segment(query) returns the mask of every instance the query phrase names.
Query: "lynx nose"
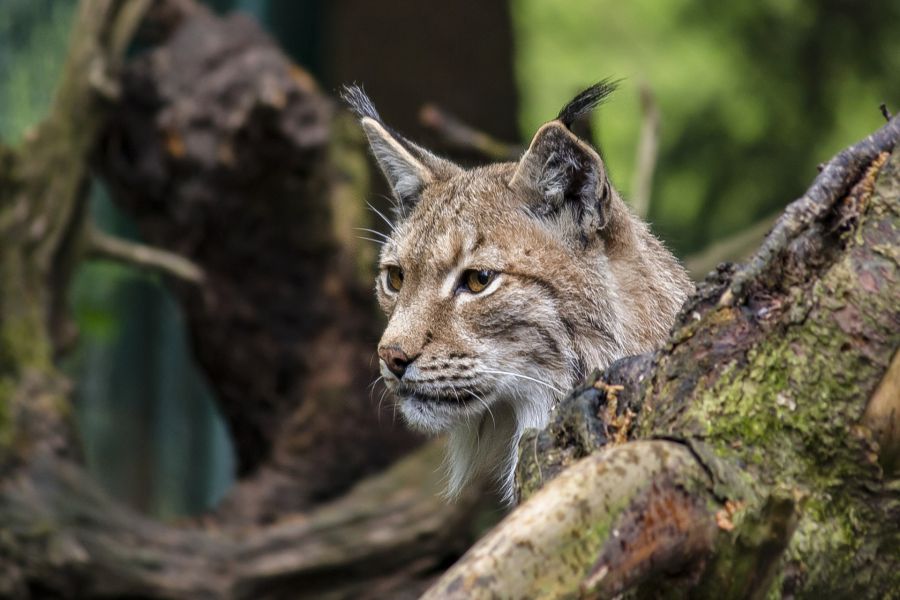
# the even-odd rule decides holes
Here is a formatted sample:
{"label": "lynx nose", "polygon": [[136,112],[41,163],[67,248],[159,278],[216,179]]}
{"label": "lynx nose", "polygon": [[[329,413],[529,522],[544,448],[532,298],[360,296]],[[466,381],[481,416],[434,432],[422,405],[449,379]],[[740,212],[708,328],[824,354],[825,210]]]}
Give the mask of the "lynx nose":
{"label": "lynx nose", "polygon": [[399,348],[395,346],[386,347],[380,348],[378,353],[380,358],[384,361],[388,369],[399,379],[401,379],[410,363],[412,363],[415,357],[411,358]]}

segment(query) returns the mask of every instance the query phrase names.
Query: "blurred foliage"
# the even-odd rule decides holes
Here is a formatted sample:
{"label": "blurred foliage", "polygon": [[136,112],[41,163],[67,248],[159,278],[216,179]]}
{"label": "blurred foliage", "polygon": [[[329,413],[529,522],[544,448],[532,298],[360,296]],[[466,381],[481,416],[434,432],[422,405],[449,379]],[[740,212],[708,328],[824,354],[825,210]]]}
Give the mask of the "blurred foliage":
{"label": "blurred foliage", "polygon": [[815,166],[884,123],[878,107],[882,101],[900,111],[900,2],[856,2],[852,0],[766,0],[750,3],[732,3],[709,0],[636,0],[626,3],[607,0],[516,0],[512,3],[517,34],[518,76],[522,92],[521,125],[527,137],[543,122],[551,119],[574,92],[605,76],[623,78],[620,91],[598,114],[595,124],[599,141],[617,187],[628,196],[640,126],[639,84],[646,82],[654,92],[662,113],[660,152],[650,214],[655,229],[682,255],[737,231],[799,196],[815,176]]}
{"label": "blurred foliage", "polygon": [[76,3],[70,0],[0,0],[0,137],[8,143],[15,143],[24,134],[28,127],[36,124],[45,113],[50,104],[60,70],[65,57],[65,46]]}

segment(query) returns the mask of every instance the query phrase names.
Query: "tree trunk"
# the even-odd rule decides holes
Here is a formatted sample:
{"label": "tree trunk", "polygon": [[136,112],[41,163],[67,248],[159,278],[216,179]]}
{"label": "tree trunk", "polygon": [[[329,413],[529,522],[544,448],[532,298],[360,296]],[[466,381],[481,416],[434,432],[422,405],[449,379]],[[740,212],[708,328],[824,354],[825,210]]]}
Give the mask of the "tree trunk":
{"label": "tree trunk", "polygon": [[483,539],[426,594],[425,598],[560,597],[654,597],[659,595],[719,598],[796,597],[896,597],[900,591],[900,518],[898,452],[900,448],[900,254],[900,147],[900,119],[895,118],[879,132],[832,160],[805,196],[789,207],[754,258],[745,267],[714,272],[684,308],[667,345],[652,355],[626,359],[597,374],[560,405],[548,429],[526,436],[520,445],[519,492],[527,501]]}
{"label": "tree trunk", "polygon": [[362,201],[367,189],[365,151],[360,133],[335,111],[310,76],[287,60],[254,21],[242,15],[219,18],[198,9],[178,23],[169,39],[125,67],[121,101],[116,104],[95,160],[116,201],[137,220],[145,241],[191,260],[206,274],[202,285],[176,281],[175,290],[187,314],[193,347],[227,420],[235,446],[242,481],[222,508],[222,513],[240,512],[245,521],[265,521],[279,511],[304,509],[341,493],[362,476],[384,467],[416,444],[416,439],[379,411],[369,385],[375,377],[372,342],[379,334],[369,271],[374,249],[353,230],[369,223]]}

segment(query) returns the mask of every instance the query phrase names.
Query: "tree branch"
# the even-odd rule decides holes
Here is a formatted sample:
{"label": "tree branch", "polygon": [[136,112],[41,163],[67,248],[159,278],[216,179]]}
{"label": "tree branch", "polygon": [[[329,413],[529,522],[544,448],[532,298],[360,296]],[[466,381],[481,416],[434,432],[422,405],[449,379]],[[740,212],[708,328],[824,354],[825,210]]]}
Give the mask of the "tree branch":
{"label": "tree branch", "polygon": [[[3,233],[0,249],[0,423],[0,596],[77,594],[84,597],[393,597],[398,590],[415,592],[467,543],[472,498],[448,507],[435,497],[434,447],[350,488],[375,461],[368,455],[390,445],[391,437],[375,438],[374,409],[364,399],[370,312],[354,311],[336,262],[327,186],[297,178],[297,173],[322,173],[328,127],[320,99],[285,62],[266,51],[279,94],[259,83],[260,63],[243,63],[247,79],[199,83],[203,68],[185,77],[186,61],[211,64],[200,52],[213,40],[228,58],[260,49],[257,31],[240,40],[240,20],[203,38],[211,17],[178,34],[161,64],[178,64],[189,106],[217,115],[231,128],[218,139],[251,143],[208,145],[210,127],[175,110],[162,136],[156,110],[180,99],[169,97],[153,108],[136,100],[124,121],[134,127],[116,182],[155,239],[189,251],[214,277],[232,283],[185,303],[209,337],[197,346],[215,371],[233,423],[259,418],[254,434],[279,434],[274,455],[285,479],[305,485],[314,508],[298,511],[295,492],[275,495],[248,522],[226,518],[207,527],[165,524],[142,518],[104,496],[71,461],[74,445],[64,432],[71,410],[63,377],[53,366],[45,313],[53,280],[46,265],[61,260],[83,232],[84,158],[93,145],[96,109],[84,69],[66,76],[71,88],[55,125],[38,133],[33,162],[17,160],[0,186]],[[735,283],[724,270],[707,279],[684,309],[666,347],[651,355],[621,361],[554,411],[554,419],[577,401],[586,427],[551,427],[537,434],[539,465],[553,460],[577,438],[585,457],[554,478],[550,469],[534,469],[544,486],[441,580],[432,595],[495,592],[528,596],[610,595],[661,589],[687,595],[702,586],[706,597],[732,597],[735,591],[803,596],[878,597],[900,588],[900,558],[895,551],[900,525],[895,481],[885,476],[865,408],[895,416],[895,357],[900,341],[898,234],[900,230],[900,155],[873,165],[869,145],[843,157],[845,187],[831,186],[788,213],[799,218],[785,225],[758,267],[744,268],[739,308],[718,301]],[[225,96],[260,108],[249,113],[212,102]],[[93,40],[95,20],[81,17],[79,34]],[[264,279],[249,282],[247,265],[262,266]],[[314,487],[320,479],[341,480],[346,487]],[[312,421],[349,427],[342,430],[309,428]],[[136,87],[134,96],[173,87]],[[145,84],[172,71],[144,73]],[[620,444],[591,454],[602,443]],[[43,261],[34,246],[46,243]],[[277,377],[263,377],[275,363]]]}
{"label": "tree branch", "polygon": [[[219,381],[233,400],[231,418],[242,424],[261,414],[259,433],[278,443],[278,468],[291,487],[279,496],[264,488],[251,519],[208,519],[204,526],[160,523],[135,514],[100,491],[79,466],[69,385],[54,365],[49,320],[52,293],[66,315],[66,277],[89,252],[158,268],[175,266],[192,278],[184,263],[88,229],[85,210],[88,155],[103,163],[95,142],[109,105],[91,84],[91,67],[117,64],[114,56],[92,60],[104,48],[124,48],[124,29],[103,19],[134,19],[131,0],[81,0],[60,95],[48,120],[14,155],[0,148],[0,532],[0,597],[258,598],[263,597],[320,597],[329,590],[359,598],[419,592],[441,567],[459,556],[475,534],[468,524],[478,493],[449,508],[439,498],[438,450],[432,447],[387,470],[382,469],[412,445],[406,433],[394,435],[388,422],[379,426],[375,404],[367,398],[371,336],[371,293],[359,293],[346,281],[334,227],[351,222],[352,212],[331,220],[333,198],[325,180],[333,175],[325,158],[330,135],[328,107],[312,80],[282,56],[266,35],[243,16],[222,21],[204,13],[187,18],[172,33],[159,76],[181,77],[191,85],[161,87],[194,96],[186,104],[216,118],[198,123],[191,115],[160,129],[161,121],[145,111],[165,107],[145,100],[149,86],[132,89],[122,77],[120,103],[132,99],[134,144],[116,156],[126,190],[150,203],[135,202],[147,240],[163,226],[177,225],[166,239],[175,249],[187,249],[209,275],[206,286],[174,286],[189,298],[185,312],[202,315],[191,325],[209,336],[196,345],[202,358],[225,358]],[[194,144],[193,133],[208,141],[211,121],[220,126],[222,144]],[[185,155],[172,156],[164,143],[181,136]],[[363,163],[362,141],[346,151]],[[195,160],[194,151],[211,153],[210,160]],[[144,151],[157,162],[138,160]],[[301,513],[298,504],[317,505]]]}
{"label": "tree branch", "polygon": [[194,284],[202,284],[205,278],[203,270],[193,262],[174,253],[110,235],[99,230],[93,226],[88,226],[86,240],[88,252],[86,257],[96,259],[106,259],[115,261],[141,269],[174,277],[183,281]]}
{"label": "tree branch", "polygon": [[[612,598],[625,591],[644,598],[656,590],[700,597],[759,597],[776,594],[880,597],[900,584],[900,555],[890,550],[900,532],[900,506],[896,502],[895,482],[882,466],[896,445],[889,432],[899,412],[894,357],[900,344],[900,307],[896,304],[900,267],[894,252],[900,227],[900,149],[865,163],[869,150],[861,145],[844,157],[854,187],[828,203],[832,207],[797,230],[786,255],[747,287],[746,307],[721,307],[718,302],[734,274],[722,269],[706,279],[683,310],[667,345],[651,356],[631,357],[612,364],[601,377],[592,378],[557,406],[546,429],[522,438],[516,484],[527,500],[440,579],[426,597],[490,598],[497,595]],[[673,463],[657,462],[648,448]],[[683,503],[674,490],[685,491]]]}
{"label": "tree branch", "polygon": [[342,126],[313,78],[290,62],[261,27],[246,15],[217,16],[204,11],[175,11],[174,28],[161,44],[135,57],[126,67],[122,98],[112,114],[94,162],[114,202],[138,222],[143,242],[189,260],[205,274],[204,286],[173,285],[187,318],[198,363],[204,369],[232,435],[239,480],[218,516],[224,519],[268,522],[273,511],[304,510],[348,489],[359,478],[385,466],[417,443],[410,432],[381,417],[367,386],[373,380],[371,344],[379,323],[371,318],[373,299],[359,272],[371,268],[358,253],[353,228],[367,223],[360,201],[368,186],[365,141],[357,127]]}
{"label": "tree branch", "polygon": [[711,478],[687,447],[674,442],[648,441],[608,449],[586,457],[562,473],[481,540],[424,595],[424,599],[512,597],[564,597],[576,590],[584,597],[610,597],[661,572],[690,570],[692,563],[712,549],[717,529]]}
{"label": "tree branch", "polygon": [[642,115],[642,123],[639,143],[636,154],[635,169],[631,190],[631,200],[635,213],[644,219],[649,213],[652,190],[652,186],[658,155],[659,145],[660,112],[654,94],[646,82],[640,85],[640,95]]}
{"label": "tree branch", "polygon": [[0,517],[4,535],[0,537],[0,597],[28,597],[27,589],[77,591],[78,597],[167,598],[171,599],[222,598],[245,600],[267,597],[320,598],[324,595],[360,598],[394,597],[398,590],[415,593],[427,584],[441,564],[462,552],[460,532],[469,530],[467,520],[479,498],[474,489],[449,506],[439,496],[441,473],[434,468],[443,449],[432,443],[368,480],[343,497],[307,512],[262,527],[185,525],[174,526],[147,519],[115,502],[73,464],[43,456],[0,481]]}
{"label": "tree branch", "polygon": [[828,162],[816,178],[813,184],[802,197],[789,205],[761,247],[736,275],[720,300],[720,306],[731,306],[741,299],[748,283],[759,277],[802,231],[812,223],[822,218],[832,207],[834,203],[843,198],[861,174],[862,169],[883,152],[890,152],[900,139],[900,117],[895,116],[883,127],[863,140],[841,152]]}
{"label": "tree branch", "polygon": [[729,237],[712,243],[700,251],[685,258],[684,265],[695,280],[701,279],[721,262],[734,261],[745,259],[753,250],[759,247],[760,243],[781,214],[777,213],[764,218]]}
{"label": "tree branch", "polygon": [[[0,330],[0,414],[8,416],[0,426],[0,473],[7,459],[26,460],[26,454],[40,447],[60,456],[76,457],[80,454],[72,430],[71,413],[61,410],[66,387],[62,376],[53,369],[54,360],[73,338],[67,300],[68,284],[81,256],[77,251],[83,238],[89,184],[88,159],[107,109],[89,80],[95,65],[118,65],[126,40],[136,26],[146,2],[129,2],[125,9],[125,0],[83,0],[78,6],[65,63],[49,114],[16,150],[0,152]],[[104,43],[104,34],[117,31],[112,47]],[[11,439],[21,443],[8,444]]]}
{"label": "tree branch", "polygon": [[431,104],[425,104],[419,114],[420,122],[426,127],[434,132],[444,141],[453,147],[462,150],[476,153],[493,161],[516,161],[524,151],[522,147],[500,141],[481,131],[477,130],[461,121],[435,105]]}

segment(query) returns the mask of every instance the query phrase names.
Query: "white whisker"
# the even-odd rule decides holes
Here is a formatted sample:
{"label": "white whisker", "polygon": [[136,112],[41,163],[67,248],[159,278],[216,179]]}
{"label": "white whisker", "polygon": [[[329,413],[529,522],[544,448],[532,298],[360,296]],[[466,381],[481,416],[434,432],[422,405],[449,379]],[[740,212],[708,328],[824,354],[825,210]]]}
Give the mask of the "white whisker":
{"label": "white whisker", "polygon": [[385,242],[382,240],[367,237],[363,236],[355,236],[357,239],[369,241],[373,242],[379,245],[383,245]]}
{"label": "white whisker", "polygon": [[521,378],[544,386],[558,394],[563,395],[563,391],[549,383],[535,378],[520,374],[506,371],[494,370],[483,370],[482,372],[490,374],[498,374]]}
{"label": "white whisker", "polygon": [[[457,389],[454,387],[449,388],[452,390],[456,398],[458,405],[460,402],[460,398]],[[476,425],[475,433],[476,437],[476,449],[479,444],[479,431]],[[466,419],[465,421],[468,429],[471,431],[472,424],[470,419]]]}
{"label": "white whisker", "polygon": [[388,196],[384,194],[377,193],[376,195],[381,198],[391,203],[391,205],[394,209],[400,213],[402,213],[402,207],[399,200],[394,196]]}
{"label": "white whisker", "polygon": [[381,412],[382,406],[388,390],[385,388],[382,393],[379,400],[377,410],[378,420],[380,424],[381,421]]}
{"label": "white whisker", "polygon": [[[377,405],[376,411],[378,418],[379,424],[381,421],[381,411],[383,402],[388,389],[385,385]],[[370,401],[373,400],[374,390],[375,386],[380,382],[384,380],[384,376],[379,376],[368,386],[369,392]]]}
{"label": "white whisker", "polygon": [[383,233],[376,230],[367,228],[355,227],[354,230],[359,231],[367,232],[378,236],[382,238],[386,241],[391,241],[392,239],[391,237]]}
{"label": "white whisker", "polygon": [[480,396],[474,392],[470,390],[464,390],[478,400],[484,407],[488,413],[492,420],[493,426],[496,430],[496,421],[494,417],[493,413],[490,408],[486,401]]}
{"label": "white whisker", "polygon": [[370,203],[366,202],[367,206],[385,222],[390,228],[393,233],[397,233],[397,230],[394,224],[382,213],[377,209]]}
{"label": "white whisker", "polygon": [[370,391],[373,391],[375,385],[380,381],[384,380],[384,376],[379,376],[368,386]]}

